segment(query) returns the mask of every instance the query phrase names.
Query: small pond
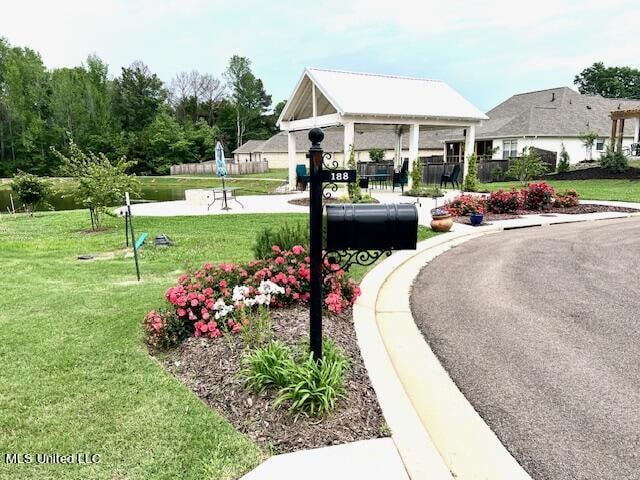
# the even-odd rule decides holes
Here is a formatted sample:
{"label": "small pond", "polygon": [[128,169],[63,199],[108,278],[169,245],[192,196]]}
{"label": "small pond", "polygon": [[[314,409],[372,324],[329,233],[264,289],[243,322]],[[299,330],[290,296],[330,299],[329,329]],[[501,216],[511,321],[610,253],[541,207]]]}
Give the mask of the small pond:
{"label": "small pond", "polygon": [[[169,186],[157,185],[142,185],[140,198],[148,200],[161,201],[184,200],[184,190],[195,187],[170,185]],[[69,210],[83,208],[80,204],[63,192],[56,192],[49,200],[49,202],[55,210]],[[10,199],[11,190],[5,185],[0,185],[0,209],[2,213],[6,213],[11,204]]]}

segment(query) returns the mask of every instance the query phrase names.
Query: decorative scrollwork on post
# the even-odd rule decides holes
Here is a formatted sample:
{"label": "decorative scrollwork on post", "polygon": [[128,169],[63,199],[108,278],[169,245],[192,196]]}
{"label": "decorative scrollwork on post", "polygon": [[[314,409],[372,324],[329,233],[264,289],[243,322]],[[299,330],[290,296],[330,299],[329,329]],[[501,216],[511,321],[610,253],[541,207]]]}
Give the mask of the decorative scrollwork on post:
{"label": "decorative scrollwork on post", "polygon": [[333,155],[331,153],[325,152],[323,154],[323,168],[329,170],[333,170],[337,169],[339,165],[337,160],[333,159]]}
{"label": "decorative scrollwork on post", "polygon": [[328,199],[332,197],[332,192],[336,192],[338,189],[338,185],[335,183],[325,183],[322,188],[323,192],[323,198]]}
{"label": "decorative scrollwork on post", "polygon": [[326,258],[330,264],[339,264],[343,270],[348,271],[353,264],[357,264],[363,266],[370,266],[383,256],[390,256],[392,252],[389,250],[340,250],[336,251],[328,251],[323,254],[323,263]]}

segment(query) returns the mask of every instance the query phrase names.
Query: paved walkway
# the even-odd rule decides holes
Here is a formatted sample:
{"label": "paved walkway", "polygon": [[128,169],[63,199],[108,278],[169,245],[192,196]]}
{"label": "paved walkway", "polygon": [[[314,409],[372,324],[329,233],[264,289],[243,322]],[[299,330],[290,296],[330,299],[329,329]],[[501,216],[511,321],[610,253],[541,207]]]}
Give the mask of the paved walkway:
{"label": "paved walkway", "polygon": [[393,442],[390,438],[368,440],[335,446],[295,452],[271,457],[258,467],[243,477],[242,480],[347,480],[370,479],[409,480],[402,462]]}
{"label": "paved walkway", "polygon": [[640,478],[640,328],[638,321],[637,275],[640,270],[640,218],[555,226],[490,235],[465,243],[435,259],[421,271],[412,289],[411,304],[414,319],[433,351],[462,392],[529,474],[536,479],[557,479],[612,480]]}
{"label": "paved walkway", "polygon": [[[227,203],[231,209],[226,211],[221,209],[221,203],[218,201],[208,209],[206,203],[202,202],[175,201],[142,203],[132,205],[132,213],[136,216],[185,216],[276,213],[308,213],[308,207],[300,206],[289,203],[290,200],[308,197],[308,192],[301,193],[270,195],[240,196],[238,199],[244,207],[232,200]],[[448,191],[444,197],[435,201],[430,198],[420,198],[418,203],[419,223],[427,226],[431,221],[430,210],[437,205],[441,206],[446,200],[455,196],[458,191]],[[373,190],[372,195],[382,203],[416,203],[416,198],[403,196],[400,192],[382,191]],[[123,212],[123,207],[116,209],[116,213]],[[338,197],[347,192],[337,192]]]}

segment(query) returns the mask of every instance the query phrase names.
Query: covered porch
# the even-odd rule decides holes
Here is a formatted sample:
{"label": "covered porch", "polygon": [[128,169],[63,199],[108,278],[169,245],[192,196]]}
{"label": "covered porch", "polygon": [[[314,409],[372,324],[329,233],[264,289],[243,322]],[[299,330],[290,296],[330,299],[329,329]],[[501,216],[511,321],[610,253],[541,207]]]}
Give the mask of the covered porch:
{"label": "covered porch", "polygon": [[[419,137],[421,129],[436,129],[461,127],[466,129],[465,152],[474,152],[475,127],[488,117],[445,83],[438,81],[414,78],[307,68],[303,73],[278,120],[279,127],[288,133],[289,184],[292,189],[296,184],[296,170],[300,164],[294,132],[319,127],[342,125],[344,129],[342,153],[336,156],[339,163],[346,164],[357,141],[357,133],[378,130],[393,131],[395,138],[393,168],[398,172],[404,165],[410,169],[412,163],[419,157]],[[467,174],[468,162],[464,161],[463,176]],[[403,148],[403,138],[408,138],[408,149]]]}

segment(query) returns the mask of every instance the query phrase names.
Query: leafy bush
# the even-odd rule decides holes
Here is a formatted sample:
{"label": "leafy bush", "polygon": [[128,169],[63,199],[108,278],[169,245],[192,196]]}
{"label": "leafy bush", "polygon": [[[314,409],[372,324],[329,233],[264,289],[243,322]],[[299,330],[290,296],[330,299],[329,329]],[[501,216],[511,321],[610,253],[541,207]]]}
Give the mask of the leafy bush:
{"label": "leafy bush", "polygon": [[497,191],[491,192],[486,202],[486,211],[493,213],[514,213],[522,207],[522,194],[514,189],[510,191],[505,191],[501,189]]}
{"label": "leafy bush", "polygon": [[521,193],[523,197],[523,207],[528,210],[545,210],[550,208],[552,204],[552,199],[554,196],[554,189],[545,182],[539,183],[532,183],[528,185],[528,188],[522,190]]}
{"label": "leafy bush", "polygon": [[270,388],[279,389],[287,385],[290,372],[295,366],[292,356],[291,350],[285,345],[276,341],[270,343],[263,347],[252,350],[244,354],[242,361],[243,366],[241,373],[245,378],[248,386],[255,392],[260,393]]}
{"label": "leafy bush", "polygon": [[267,227],[258,232],[253,248],[253,252],[256,259],[264,259],[272,257],[273,254],[272,249],[273,245],[277,245],[284,250],[289,250],[297,245],[301,245],[307,249],[309,245],[309,227],[307,222],[293,222],[284,224],[275,228]]}
{"label": "leafy bush", "polygon": [[404,192],[404,196],[421,197],[440,197],[444,196],[444,194],[438,185],[434,185],[432,186],[420,186],[417,188],[413,188]]}
{"label": "leafy bush", "polygon": [[493,183],[502,181],[504,177],[504,173],[502,168],[500,166],[496,166],[491,172],[491,177],[490,181]]}
{"label": "leafy bush", "polygon": [[166,311],[160,312],[153,310],[144,317],[143,326],[145,330],[147,344],[152,347],[158,349],[170,348],[176,346],[186,338],[193,333],[193,325],[187,324],[173,312]]}
{"label": "leafy bush", "polygon": [[125,192],[130,192],[133,196],[139,192],[139,183],[135,177],[126,173],[136,162],[128,161],[123,155],[115,162],[111,162],[103,153],[95,154],[91,152],[85,153],[70,138],[69,147],[69,155],[64,155],[51,146],[52,151],[60,160],[62,165],[61,170],[63,174],[78,178],[77,187],[72,191],[72,195],[84,206],[90,210],[93,230],[101,229],[101,218],[107,207],[123,203]]}
{"label": "leafy bush", "polygon": [[484,196],[480,196],[468,194],[462,194],[447,203],[442,207],[453,216],[464,216],[473,213],[484,213],[486,209],[486,199]]}
{"label": "leafy bush", "polygon": [[346,166],[350,169],[356,169],[356,175],[355,182],[348,183],[347,186],[348,195],[352,202],[356,203],[361,199],[362,195],[358,180],[358,174],[355,156],[355,152],[354,145],[351,145],[349,158]]}
{"label": "leafy bush", "polygon": [[423,178],[423,165],[419,158],[416,158],[413,163],[412,168],[410,173],[412,182],[412,189],[420,190]]}
{"label": "leafy bush", "polygon": [[379,148],[374,148],[369,150],[369,157],[372,162],[379,162],[383,160],[384,158],[384,150]]}
{"label": "leafy bush", "polygon": [[274,406],[287,402],[291,404],[288,410],[315,416],[321,416],[332,411],[338,398],[344,395],[344,376],[349,365],[347,357],[336,347],[328,341],[323,341],[323,358],[317,362],[310,351],[302,362],[285,362],[286,374],[286,385],[279,390]]}
{"label": "leafy bush", "polygon": [[563,143],[561,145],[560,159],[557,165],[557,173],[564,173],[570,171],[571,167],[570,166],[570,158],[568,153]]}
{"label": "leafy bush", "polygon": [[547,172],[547,166],[542,161],[540,156],[535,148],[526,148],[523,153],[523,155],[512,160],[508,169],[506,175],[510,177],[515,178],[524,186],[533,178]]}
{"label": "leafy bush", "polygon": [[51,188],[48,182],[34,175],[20,171],[13,177],[11,184],[11,189],[16,195],[20,204],[24,205],[26,212],[32,217],[34,210],[43,205],[47,205],[46,200],[51,194]]}
{"label": "leafy bush", "polygon": [[468,170],[467,174],[464,179],[462,187],[464,191],[474,192],[478,190],[479,183],[477,176],[477,157],[475,153],[474,153],[469,156],[468,160]]}
{"label": "leafy bush", "polygon": [[556,207],[576,207],[579,203],[579,195],[574,189],[569,189],[562,192],[556,193],[553,205]]}
{"label": "leafy bush", "polygon": [[628,159],[621,151],[617,150],[607,147],[606,152],[600,157],[599,162],[601,167],[608,169],[613,172],[621,173],[627,170],[629,166],[628,163]]}

